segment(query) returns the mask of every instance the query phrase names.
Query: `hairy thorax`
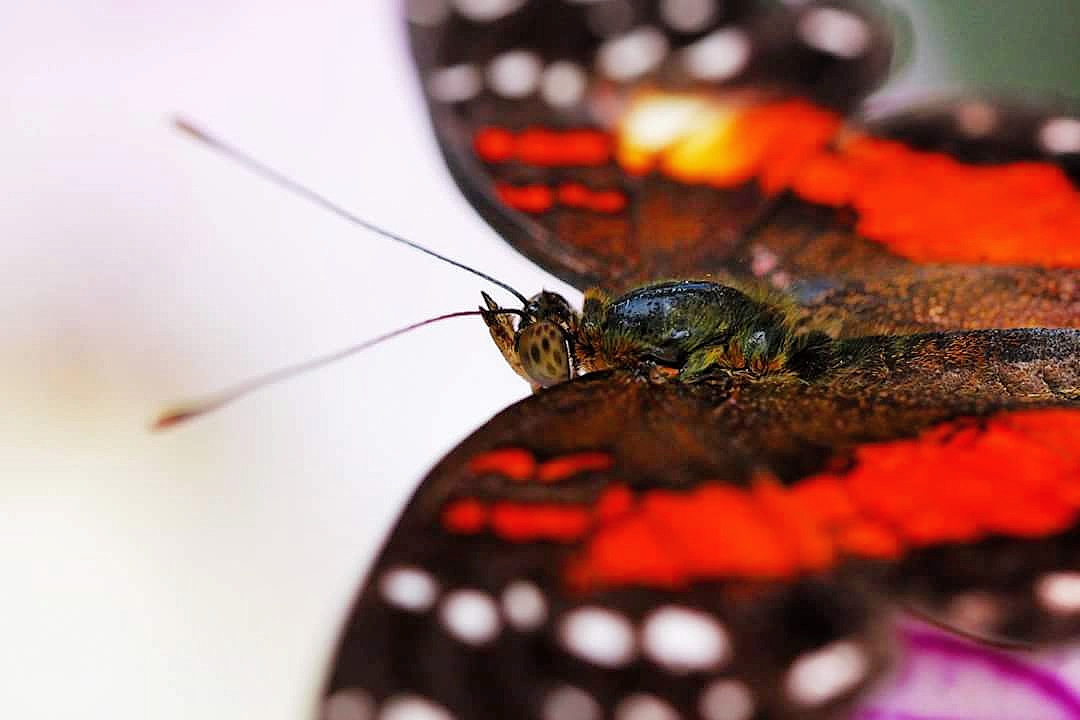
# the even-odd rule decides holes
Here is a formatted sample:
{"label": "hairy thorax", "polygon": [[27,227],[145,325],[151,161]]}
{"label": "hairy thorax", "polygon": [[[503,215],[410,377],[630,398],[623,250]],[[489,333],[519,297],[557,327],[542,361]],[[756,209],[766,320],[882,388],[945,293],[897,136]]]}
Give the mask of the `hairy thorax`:
{"label": "hairy thorax", "polygon": [[782,298],[759,296],[735,288],[707,281],[689,280],[649,284],[615,298],[598,289],[587,290],[580,314],[556,293],[543,292],[531,299],[516,324],[507,314],[494,314],[497,307],[489,298],[486,320],[493,337],[511,366],[535,387],[553,385],[580,374],[607,369],[659,370],[660,374],[691,383],[722,373],[738,372],[761,376],[786,372],[791,358],[808,346],[814,336],[797,332],[793,313]]}

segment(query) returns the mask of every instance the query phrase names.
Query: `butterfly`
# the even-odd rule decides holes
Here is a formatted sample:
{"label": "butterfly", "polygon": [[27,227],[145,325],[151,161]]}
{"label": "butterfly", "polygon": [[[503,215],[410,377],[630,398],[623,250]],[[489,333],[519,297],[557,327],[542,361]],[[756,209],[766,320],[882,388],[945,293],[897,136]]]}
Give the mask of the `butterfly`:
{"label": "butterfly", "polygon": [[1080,633],[1080,193],[1080,119],[1063,110],[959,98],[869,118],[860,103],[889,71],[893,31],[871,7],[859,3],[545,0],[418,0],[407,5],[410,37],[440,148],[461,189],[486,220],[526,256],[587,293],[580,311],[552,292],[504,308],[485,296],[484,319],[503,357],[537,392],[493,418],[444,458],[424,480],[393,530],[345,623],[320,710],[326,720],[535,718],[539,720],[760,720],[852,717],[858,699],[889,675],[900,655],[891,621],[904,610],[971,638],[1018,646],[1063,643]]}

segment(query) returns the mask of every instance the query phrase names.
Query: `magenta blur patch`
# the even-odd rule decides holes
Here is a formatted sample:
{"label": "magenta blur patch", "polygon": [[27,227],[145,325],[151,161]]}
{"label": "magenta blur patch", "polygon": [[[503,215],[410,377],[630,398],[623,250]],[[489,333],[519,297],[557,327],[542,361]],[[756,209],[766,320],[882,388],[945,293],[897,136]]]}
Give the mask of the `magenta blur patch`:
{"label": "magenta blur patch", "polygon": [[1080,716],[1080,647],[1034,653],[1004,651],[967,640],[921,624],[905,623],[900,628],[901,657],[896,671],[854,714],[854,720],[1077,720]]}

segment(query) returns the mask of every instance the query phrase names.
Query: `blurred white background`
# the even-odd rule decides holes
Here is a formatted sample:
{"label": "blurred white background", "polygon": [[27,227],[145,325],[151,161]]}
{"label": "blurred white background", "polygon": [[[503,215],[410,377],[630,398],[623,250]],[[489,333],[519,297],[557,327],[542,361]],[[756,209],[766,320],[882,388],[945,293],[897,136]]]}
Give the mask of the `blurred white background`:
{"label": "blurred white background", "polygon": [[359,230],[251,175],[171,129],[168,116],[177,110],[372,219],[496,274],[526,291],[565,288],[519,257],[481,222],[455,189],[440,162],[417,91],[397,10],[391,2],[343,2],[312,9],[285,3],[71,3],[10,7],[1,33],[0,178],[0,453],[0,714],[6,717],[215,718],[306,718],[349,599],[400,506],[429,467],[477,425],[528,391],[499,357],[479,319],[449,321],[275,388],[171,433],[150,435],[147,422],[167,404],[442,312],[475,307],[485,286],[477,279]]}
{"label": "blurred white background", "polygon": [[[166,434],[150,435],[147,422],[166,405],[435,314],[476,306],[484,283],[371,235],[269,185],[170,129],[168,117],[178,111],[376,222],[499,276],[530,294],[544,286],[578,296],[522,258],[493,234],[460,196],[442,166],[421,104],[395,3],[365,0],[317,5],[270,0],[258,3],[11,3],[0,34],[0,319],[4,348],[0,357],[0,713],[7,717],[210,718],[297,718],[310,716],[332,644],[352,594],[395,515],[430,465],[480,423],[528,391],[498,356],[479,320],[450,321],[258,394],[222,412]],[[915,76],[944,78],[931,55],[919,55]]]}

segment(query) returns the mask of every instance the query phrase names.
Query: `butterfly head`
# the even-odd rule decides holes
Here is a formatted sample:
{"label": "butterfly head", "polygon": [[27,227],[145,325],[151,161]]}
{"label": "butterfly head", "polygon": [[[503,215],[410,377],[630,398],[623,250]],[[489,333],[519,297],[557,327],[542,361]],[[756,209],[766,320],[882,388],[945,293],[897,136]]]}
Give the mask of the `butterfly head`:
{"label": "butterfly head", "polygon": [[574,375],[573,340],[578,325],[579,316],[566,299],[556,293],[542,291],[529,299],[521,312],[508,313],[484,292],[483,297],[487,307],[481,310],[492,337],[510,366],[535,389],[552,386],[567,381]]}

